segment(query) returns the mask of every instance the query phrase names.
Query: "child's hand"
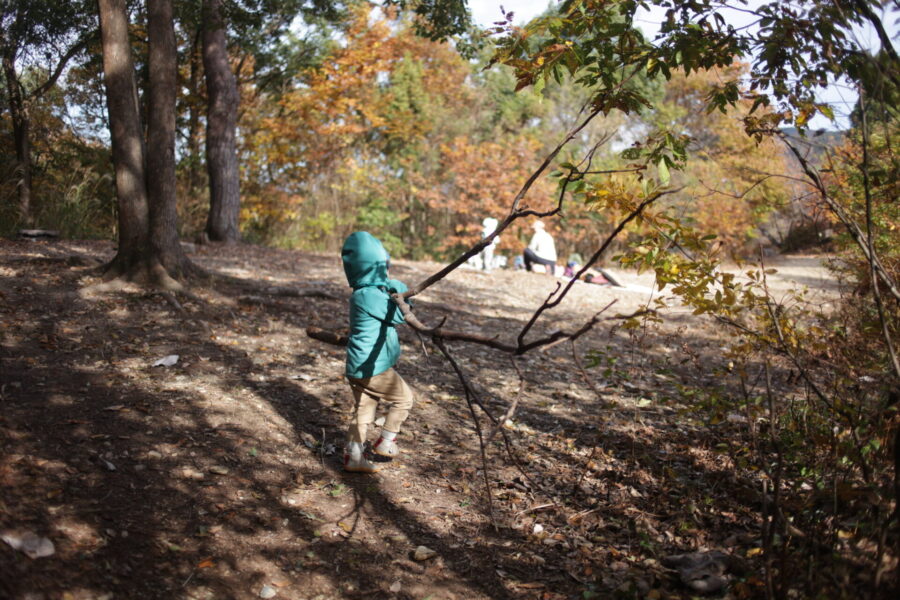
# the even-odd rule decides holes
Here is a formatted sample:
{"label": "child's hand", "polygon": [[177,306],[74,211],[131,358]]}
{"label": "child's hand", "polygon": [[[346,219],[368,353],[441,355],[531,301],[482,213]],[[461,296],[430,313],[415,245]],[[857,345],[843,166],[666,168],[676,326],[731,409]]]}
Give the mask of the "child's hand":
{"label": "child's hand", "polygon": [[398,280],[392,279],[388,279],[385,285],[386,290],[391,294],[396,293],[402,294],[408,291],[408,287],[402,282]]}

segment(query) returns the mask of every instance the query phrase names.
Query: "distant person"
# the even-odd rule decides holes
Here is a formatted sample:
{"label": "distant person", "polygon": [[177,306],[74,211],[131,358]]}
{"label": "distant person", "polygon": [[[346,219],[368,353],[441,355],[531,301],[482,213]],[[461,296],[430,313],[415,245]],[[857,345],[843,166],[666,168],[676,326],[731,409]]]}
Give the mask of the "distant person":
{"label": "distant person", "polygon": [[531,271],[534,264],[538,264],[543,265],[547,273],[551,275],[555,275],[556,263],[557,257],[554,240],[550,234],[545,231],[545,226],[543,222],[539,220],[532,225],[534,233],[528,246],[522,254],[526,270]]}
{"label": "distant person", "polygon": [[[608,285],[618,287],[623,287],[621,283],[607,270],[599,268],[588,268],[585,272],[581,274],[583,282],[601,285]],[[564,272],[565,277],[573,278],[581,271],[582,267],[579,260],[580,256],[572,254]]]}
{"label": "distant person", "polygon": [[[483,270],[490,272],[494,267],[494,249],[500,240],[499,235],[488,245],[481,251],[482,266]],[[496,231],[498,224],[498,220],[491,217],[487,217],[482,222],[483,227],[482,234],[482,239],[485,239]]]}
{"label": "distant person", "polygon": [[408,289],[402,282],[388,278],[389,257],[380,241],[367,232],[354,232],[346,239],[341,252],[346,277],[353,291],[350,297],[350,331],[346,354],[345,373],[353,393],[355,404],[344,454],[344,469],[351,472],[374,473],[378,468],[364,455],[368,427],[375,421],[376,408],[381,400],[390,407],[380,436],[372,447],[374,454],[394,458],[399,452],[396,437],[414,402],[414,396],[410,387],[393,368],[400,356],[400,347],[396,326],[403,323],[405,319],[399,308],[390,297],[390,293],[404,293]]}

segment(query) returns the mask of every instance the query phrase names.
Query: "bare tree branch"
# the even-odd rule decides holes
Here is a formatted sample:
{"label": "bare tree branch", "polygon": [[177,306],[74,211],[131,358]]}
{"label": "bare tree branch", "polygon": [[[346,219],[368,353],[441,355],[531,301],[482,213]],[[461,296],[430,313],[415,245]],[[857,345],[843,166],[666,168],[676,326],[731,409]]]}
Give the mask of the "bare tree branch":
{"label": "bare tree branch", "polygon": [[[458,364],[452,356],[442,339],[434,339],[435,344],[444,355],[453,368],[463,385],[467,404],[478,437],[482,462],[482,467],[490,520],[496,530],[498,527],[494,515],[492,493],[488,471],[488,467],[486,443],[480,422],[475,412],[473,402],[476,396],[474,391]],[[480,405],[483,410],[484,406]]]}
{"label": "bare tree branch", "polygon": [[[470,333],[444,329],[443,324],[446,319],[442,319],[441,323],[434,327],[428,327],[417,318],[401,294],[393,294],[392,298],[397,304],[404,316],[407,323],[420,334],[431,336],[433,340],[452,341],[465,341],[490,347],[514,355],[520,355],[537,348],[554,345],[564,341],[577,339],[589,331],[601,320],[600,316],[612,303],[598,313],[589,321],[573,332],[556,331],[545,337],[528,343],[510,344],[499,341],[496,336],[490,337]],[[640,310],[628,315],[619,315],[608,317],[603,320],[626,320],[654,312],[650,310]],[[323,341],[328,341],[319,336],[319,329],[314,337]]]}
{"label": "bare tree branch", "polygon": [[603,243],[587,262],[559,292],[559,288],[536,310],[529,321],[520,332],[518,338],[519,347],[524,346],[524,339],[526,335],[536,322],[542,313],[560,304],[574,284],[585,272],[598,262],[609,246],[629,223],[636,218],[648,207],[663,196],[680,191],[682,187],[658,192],[643,200],[632,212],[627,215],[607,237]]}
{"label": "bare tree branch", "polygon": [[[599,114],[600,110],[594,110],[579,124],[574,127],[557,146],[554,150],[547,155],[541,165],[534,171],[514,198],[507,217],[500,223],[493,233],[489,235],[453,261],[440,270],[413,287],[404,294],[404,298],[415,296],[445,277],[473,256],[479,253],[507,228],[512,222],[519,218],[537,213],[528,209],[520,210],[521,202],[540,175],[545,171],[566,144],[570,141]],[[568,185],[577,174],[570,171],[563,183],[560,198],[564,195]]]}
{"label": "bare tree branch", "polygon": [[99,38],[99,29],[93,29],[85,34],[61,57],[54,70],[43,84],[36,88],[29,94],[29,98],[35,98],[40,97],[50,89],[56,82],[63,72],[66,66],[71,59],[87,47],[90,42]]}
{"label": "bare tree branch", "polygon": [[[875,257],[874,238],[874,227],[872,215],[872,200],[869,173],[869,141],[866,100],[866,94],[864,88],[860,85],[859,94],[862,139],[863,161],[860,167],[862,172],[865,201],[866,231],[866,244],[868,249],[869,257]],[[884,308],[874,261],[870,258],[868,262],[873,294],[882,330],[882,335],[885,341],[894,371],[894,375],[897,381],[900,382],[900,364],[894,346]]]}
{"label": "bare tree branch", "polygon": [[844,226],[854,241],[863,253],[896,301],[900,303],[900,288],[887,271],[876,254],[870,251],[865,235],[855,221],[850,217],[842,206],[833,198],[829,194],[825,185],[814,168],[799,151],[787,138],[783,132],[777,131],[776,133],[796,158],[809,179],[809,183],[815,187],[820,197]]}

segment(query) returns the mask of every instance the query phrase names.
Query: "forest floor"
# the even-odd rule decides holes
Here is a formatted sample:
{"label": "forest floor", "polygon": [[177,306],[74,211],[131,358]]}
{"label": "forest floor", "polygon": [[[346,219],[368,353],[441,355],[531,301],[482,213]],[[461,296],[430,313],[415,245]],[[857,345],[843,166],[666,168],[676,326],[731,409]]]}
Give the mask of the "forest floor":
{"label": "forest floor", "polygon": [[[519,463],[512,462],[499,435],[487,446],[493,525],[476,433],[457,378],[432,346],[426,354],[411,330],[402,327],[403,353],[398,369],[418,392],[418,402],[400,439],[403,454],[374,475],[344,474],[339,457],[352,401],[343,376],[343,350],[306,337],[305,327],[344,328],[348,290],[338,257],[247,246],[197,248],[190,258],[203,267],[232,279],[196,289],[175,301],[137,287],[97,292],[97,266],[115,250],[106,242],[3,242],[0,251],[0,538],[0,598],[15,600],[183,599],[231,598],[466,600],[497,598],[554,600],[619,597],[690,598],[695,595],[662,560],[673,554],[719,550],[728,556],[726,598],[760,598],[764,586],[759,554],[762,505],[758,472],[737,466],[723,447],[741,443],[747,427],[738,413],[717,421],[686,410],[685,393],[714,385],[730,366],[723,351],[729,331],[676,305],[665,311],[663,326],[627,331],[607,320],[576,343],[579,356],[593,349],[600,365],[585,371],[599,395],[587,384],[568,343],[518,358],[524,386],[509,358],[487,348],[450,344],[463,369],[484,389],[491,412],[500,416],[519,393],[518,409],[504,427]],[[488,274],[462,268],[415,299],[415,312],[427,324],[448,316],[447,327],[512,339],[555,284],[550,276],[504,270]],[[646,305],[653,278],[621,271],[625,289],[577,283],[567,301],[536,323],[534,336],[556,329],[573,330],[615,299],[607,314],[629,313]],[[773,258],[772,289],[811,285],[816,302],[826,302],[836,292],[816,257]],[[412,284],[438,269],[435,263],[395,261],[392,276]],[[284,295],[287,289],[325,291],[324,297]],[[29,542],[34,553],[51,555],[32,558],[12,546]],[[152,366],[171,354],[179,357],[171,366]]]}

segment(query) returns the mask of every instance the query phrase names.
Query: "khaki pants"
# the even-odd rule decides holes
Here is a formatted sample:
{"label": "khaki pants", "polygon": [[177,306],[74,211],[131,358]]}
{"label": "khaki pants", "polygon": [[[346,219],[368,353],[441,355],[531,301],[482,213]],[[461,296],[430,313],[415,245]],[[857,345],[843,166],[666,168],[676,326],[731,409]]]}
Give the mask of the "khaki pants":
{"label": "khaki pants", "polygon": [[367,427],[374,422],[377,405],[383,400],[388,403],[389,409],[384,426],[385,431],[399,432],[402,424],[406,419],[414,402],[414,394],[409,386],[393,368],[372,377],[359,379],[348,377],[355,403],[353,415],[348,432],[350,441],[364,443],[366,439]]}

